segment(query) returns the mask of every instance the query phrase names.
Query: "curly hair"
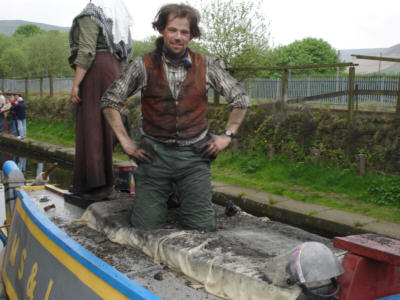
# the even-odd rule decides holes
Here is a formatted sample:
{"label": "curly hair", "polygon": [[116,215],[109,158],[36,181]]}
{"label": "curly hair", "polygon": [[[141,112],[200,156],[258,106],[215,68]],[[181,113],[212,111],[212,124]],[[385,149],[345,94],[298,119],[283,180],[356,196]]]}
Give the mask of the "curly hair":
{"label": "curly hair", "polygon": [[182,4],[168,4],[161,7],[156,16],[152,25],[155,30],[160,31],[164,30],[168,22],[170,15],[174,18],[188,18],[190,25],[190,32],[193,38],[198,38],[202,35],[198,24],[200,20],[200,15],[196,9],[188,5]]}

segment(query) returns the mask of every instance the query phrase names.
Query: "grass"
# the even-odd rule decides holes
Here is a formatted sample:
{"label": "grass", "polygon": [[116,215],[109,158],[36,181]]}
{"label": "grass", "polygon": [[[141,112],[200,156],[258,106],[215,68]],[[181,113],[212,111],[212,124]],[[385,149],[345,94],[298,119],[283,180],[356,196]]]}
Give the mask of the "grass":
{"label": "grass", "polygon": [[347,169],[338,169],[328,166],[314,166],[308,163],[291,161],[282,156],[278,156],[268,163],[264,154],[260,153],[253,153],[232,155],[228,150],[219,155],[212,168],[213,180],[231,183],[265,191],[274,194],[280,195],[300,201],[322,205],[337,209],[361,214],[383,220],[400,222],[400,178],[395,176],[387,176],[371,174],[359,178],[354,171]]}
{"label": "grass", "polygon": [[[64,122],[60,122],[50,123],[42,121],[27,121],[27,130],[29,138],[37,140],[51,143],[69,147],[75,147],[75,124],[69,125]],[[114,152],[114,157],[127,160],[127,156],[122,152],[120,145],[116,145]]]}
{"label": "grass", "polygon": [[69,125],[64,122],[58,122],[50,123],[42,121],[27,121],[27,128],[28,136],[33,139],[47,142],[61,145],[70,147],[74,147],[75,143],[75,125]]}
{"label": "grass", "polygon": [[[229,151],[223,151],[212,165],[212,178],[216,181],[225,182],[265,191],[300,201],[322,205],[337,209],[361,214],[383,220],[392,221],[400,223],[400,177],[371,174],[361,177],[357,176],[353,170],[347,169],[338,169],[328,166],[314,166],[308,163],[291,161],[282,156],[277,156],[271,161],[267,162],[265,154],[254,152],[233,154]],[[74,126],[69,126],[63,122],[58,122],[50,124],[43,122],[34,122],[30,121],[27,125],[30,138],[70,147],[74,147]],[[115,157],[122,159],[127,159],[118,146],[116,146]]]}

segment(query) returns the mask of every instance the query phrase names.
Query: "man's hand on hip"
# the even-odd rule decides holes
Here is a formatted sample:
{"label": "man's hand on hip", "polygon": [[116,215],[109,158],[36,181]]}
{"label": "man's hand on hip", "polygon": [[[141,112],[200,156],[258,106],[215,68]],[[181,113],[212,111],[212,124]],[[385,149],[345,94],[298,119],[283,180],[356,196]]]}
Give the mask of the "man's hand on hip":
{"label": "man's hand on hip", "polygon": [[125,153],[132,158],[139,164],[142,163],[151,163],[152,161],[152,156],[148,152],[141,148],[131,140],[129,139],[128,139],[122,143],[121,144],[122,147]]}
{"label": "man's hand on hip", "polygon": [[204,157],[215,157],[219,154],[218,153],[227,148],[231,142],[232,138],[224,134],[220,135],[212,135],[212,139],[202,145],[201,146],[201,156]]}

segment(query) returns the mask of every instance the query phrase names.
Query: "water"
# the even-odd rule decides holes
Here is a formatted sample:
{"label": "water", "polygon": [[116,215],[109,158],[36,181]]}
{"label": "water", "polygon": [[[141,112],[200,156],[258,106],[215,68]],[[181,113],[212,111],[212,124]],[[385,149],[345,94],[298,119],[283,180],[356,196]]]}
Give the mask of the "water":
{"label": "water", "polygon": [[[24,174],[26,180],[34,180],[39,173],[44,171],[48,169],[55,161],[49,161],[44,157],[36,156],[31,153],[27,153],[4,147],[0,147],[0,165],[2,166],[5,161],[9,160],[13,160],[18,166]],[[73,175],[72,165],[69,165],[58,162],[58,167],[51,173],[49,183],[63,189],[68,189],[72,185]]]}

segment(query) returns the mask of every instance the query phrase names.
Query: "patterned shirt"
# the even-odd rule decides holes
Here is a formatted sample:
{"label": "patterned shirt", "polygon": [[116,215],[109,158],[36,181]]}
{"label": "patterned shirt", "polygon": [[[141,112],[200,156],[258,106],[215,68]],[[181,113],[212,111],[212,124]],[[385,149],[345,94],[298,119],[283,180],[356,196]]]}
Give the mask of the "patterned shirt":
{"label": "patterned shirt", "polygon": [[[134,59],[122,73],[119,77],[110,87],[102,97],[102,108],[110,107],[120,111],[123,106],[126,99],[144,89],[147,83],[147,75],[145,66],[142,57],[139,57]],[[213,88],[219,93],[226,98],[230,109],[235,108],[244,109],[250,107],[250,99],[243,87],[228,72],[223,69],[217,61],[207,56],[206,77],[206,89]],[[176,65],[172,63],[169,59],[162,55],[162,62],[173,97],[177,99],[181,87],[186,77],[187,71],[183,63]],[[208,129],[193,140],[179,141],[171,139],[161,141],[165,143],[176,143],[183,146],[192,144],[203,138],[207,133]]]}

